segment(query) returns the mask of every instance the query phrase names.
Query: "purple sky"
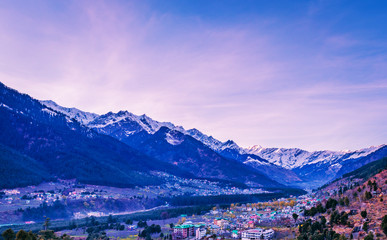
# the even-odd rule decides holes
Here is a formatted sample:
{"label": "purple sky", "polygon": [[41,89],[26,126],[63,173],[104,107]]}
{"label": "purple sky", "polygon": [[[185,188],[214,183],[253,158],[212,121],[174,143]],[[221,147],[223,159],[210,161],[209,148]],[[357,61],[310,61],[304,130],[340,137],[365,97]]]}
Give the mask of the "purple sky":
{"label": "purple sky", "polygon": [[18,1],[5,1],[0,3],[0,82],[39,99],[51,99],[61,105],[101,114],[111,111],[127,110],[136,114],[146,114],[158,121],[169,121],[187,128],[196,128],[221,140],[232,139],[244,147],[257,144],[268,147],[298,147],[310,150],[332,149],[330,150],[355,149],[387,143],[387,29],[380,23],[387,22],[386,3],[368,5],[363,1],[311,1],[283,1],[247,1],[243,4],[233,1]]}

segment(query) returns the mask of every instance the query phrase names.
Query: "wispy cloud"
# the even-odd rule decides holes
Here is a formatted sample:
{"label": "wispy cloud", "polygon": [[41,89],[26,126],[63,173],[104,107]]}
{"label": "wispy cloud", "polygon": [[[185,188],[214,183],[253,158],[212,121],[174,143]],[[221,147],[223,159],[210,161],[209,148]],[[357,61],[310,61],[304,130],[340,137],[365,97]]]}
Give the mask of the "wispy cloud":
{"label": "wispy cloud", "polygon": [[[242,17],[233,16],[235,22],[212,21],[208,18],[194,13],[178,14],[174,11],[159,10],[152,1],[138,2],[83,2],[76,1],[64,3],[43,1],[38,3],[2,3],[0,7],[0,81],[40,99],[52,99],[65,106],[74,106],[84,110],[102,113],[126,109],[137,114],[145,113],[158,120],[170,121],[188,128],[198,128],[223,140],[233,139],[243,146],[255,144],[285,147],[302,147],[308,149],[329,149],[360,148],[368,145],[385,143],[387,139],[387,126],[382,122],[387,116],[386,46],[378,39],[365,39],[354,32],[348,31],[337,32],[331,29],[334,24],[322,22],[318,17],[324,13],[325,5],[307,6],[300,10],[299,16],[285,16],[257,13],[248,21]],[[321,24],[320,30],[314,28]]]}

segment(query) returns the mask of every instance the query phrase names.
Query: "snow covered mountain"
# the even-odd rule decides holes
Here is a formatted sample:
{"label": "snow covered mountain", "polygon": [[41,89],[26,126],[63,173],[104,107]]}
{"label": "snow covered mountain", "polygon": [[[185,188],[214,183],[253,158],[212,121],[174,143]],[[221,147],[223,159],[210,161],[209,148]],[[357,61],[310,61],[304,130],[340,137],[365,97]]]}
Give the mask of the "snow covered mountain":
{"label": "snow covered mountain", "polygon": [[387,156],[387,145],[380,145],[353,151],[321,151],[309,152],[301,149],[293,148],[289,149],[281,148],[264,148],[260,146],[254,146],[247,149],[248,153],[262,158],[278,166],[281,166],[295,173],[298,177],[302,179],[302,182],[294,183],[297,186],[305,188],[316,188],[332,180],[340,177],[344,174],[350,172],[371,162]]}
{"label": "snow covered mountain", "polygon": [[[115,113],[111,112],[101,115],[81,111],[75,108],[68,108],[62,107],[51,101],[40,101],[47,107],[46,111],[52,114],[59,112],[67,116],[69,121],[74,119],[97,132],[111,136],[123,142],[132,147],[137,148],[144,146],[155,151],[147,153],[162,161],[168,155],[170,159],[182,157],[187,158],[182,151],[174,154],[161,152],[173,145],[175,150],[179,147],[186,146],[186,135],[205,145],[223,159],[236,161],[250,167],[282,184],[306,187],[318,187],[335,178],[375,160],[387,156],[387,145],[366,148],[354,151],[319,151],[311,152],[296,148],[265,148],[257,145],[246,149],[239,146],[232,140],[222,142],[195,129],[186,130],[182,127],[169,122],[159,122],[145,115],[136,115],[127,111],[122,111]],[[149,144],[150,139],[154,139],[156,133],[164,127],[171,130]],[[167,144],[163,149],[155,148],[152,144]],[[197,161],[203,161],[203,156],[196,155]],[[194,144],[190,146],[200,146]],[[193,150],[191,154],[195,155]]]}
{"label": "snow covered mountain", "polygon": [[117,113],[110,112],[100,116],[96,118],[88,124],[89,127],[95,129],[107,129],[115,127],[125,128],[126,135],[130,135],[141,131],[145,131],[150,134],[154,134],[156,132],[162,127],[167,127],[171,129],[184,132],[185,130],[181,127],[173,124],[169,122],[160,122],[156,121],[149,117],[144,114],[139,116],[131,113],[127,111],[121,111]]}
{"label": "snow covered mountain", "polygon": [[40,103],[50,108],[67,116],[72,119],[76,119],[76,120],[84,125],[86,125],[90,122],[92,121],[99,116],[98,114],[86,112],[80,110],[76,108],[69,108],[63,107],[50,100],[42,100],[44,101],[40,101]]}
{"label": "snow covered mountain", "polygon": [[385,146],[386,145],[374,146],[354,151],[321,151],[309,152],[301,149],[295,148],[285,149],[287,148],[266,148],[256,145],[246,149],[248,153],[256,155],[267,160],[272,163],[285,168],[290,169],[299,168],[308,165],[320,163],[334,163],[339,160],[342,162],[347,160],[352,159],[363,157],[368,155]]}
{"label": "snow covered mountain", "polygon": [[50,100],[45,101],[39,101],[44,105],[51,109],[62,113],[72,119],[74,119],[81,123],[102,133],[109,134],[118,130],[116,129],[124,130],[122,135],[127,136],[135,134],[141,131],[145,131],[149,134],[153,134],[158,131],[162,127],[166,127],[172,130],[176,130],[192,137],[206,145],[217,152],[221,152],[228,149],[241,153],[245,153],[245,150],[237,145],[236,143],[231,140],[224,142],[219,141],[211,136],[209,136],[194,128],[187,130],[180,126],[177,126],[170,122],[161,122],[154,120],[146,115],[136,115],[127,111],[120,111],[116,113],[111,112],[101,115],[82,111],[76,108],[69,108],[63,107]]}

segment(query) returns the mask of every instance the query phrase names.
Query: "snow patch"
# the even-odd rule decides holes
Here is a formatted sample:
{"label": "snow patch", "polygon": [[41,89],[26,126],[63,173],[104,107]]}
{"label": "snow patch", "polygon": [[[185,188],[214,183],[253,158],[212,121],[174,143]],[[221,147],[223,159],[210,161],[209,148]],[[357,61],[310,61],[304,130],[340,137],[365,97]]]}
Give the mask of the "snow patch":
{"label": "snow patch", "polygon": [[14,110],[12,108],[2,103],[1,102],[0,107],[3,107],[9,110]]}
{"label": "snow patch", "polygon": [[262,161],[255,159],[254,159],[249,156],[250,157],[247,157],[246,161],[242,162],[245,164],[249,164],[264,165],[271,165],[269,164],[271,163]]}
{"label": "snow patch", "polygon": [[135,131],[125,131],[125,135],[128,136],[132,135],[137,132]]}
{"label": "snow patch", "polygon": [[177,138],[169,133],[167,133],[166,136],[166,138],[165,138],[168,143],[172,145],[178,145],[180,144],[185,140]]}
{"label": "snow patch", "polygon": [[49,109],[45,108],[40,111],[42,111],[47,113],[52,116],[56,116],[57,114],[57,113]]}

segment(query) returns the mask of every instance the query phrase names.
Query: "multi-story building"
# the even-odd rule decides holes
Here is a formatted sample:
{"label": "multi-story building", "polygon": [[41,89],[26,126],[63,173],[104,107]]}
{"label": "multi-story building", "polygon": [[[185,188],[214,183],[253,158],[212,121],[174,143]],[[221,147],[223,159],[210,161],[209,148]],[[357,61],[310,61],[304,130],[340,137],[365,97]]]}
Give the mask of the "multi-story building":
{"label": "multi-story building", "polygon": [[190,224],[181,224],[183,225],[178,225],[174,227],[174,239],[183,239],[188,237],[195,236],[195,229],[194,225]]}
{"label": "multi-story building", "polygon": [[275,233],[273,229],[267,229],[255,228],[257,229],[252,229],[246,230],[241,233],[241,236],[242,240],[255,240],[262,239],[263,236],[263,239],[271,239],[274,237],[274,233]]}
{"label": "multi-story building", "polygon": [[229,221],[225,219],[221,218],[218,218],[214,219],[214,224],[222,228],[226,226],[227,224],[228,226]]}
{"label": "multi-story building", "polygon": [[197,228],[195,231],[195,239],[196,239],[198,240],[203,238],[206,234],[206,229],[202,227],[203,228]]}

